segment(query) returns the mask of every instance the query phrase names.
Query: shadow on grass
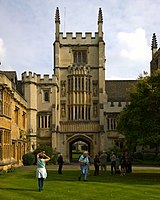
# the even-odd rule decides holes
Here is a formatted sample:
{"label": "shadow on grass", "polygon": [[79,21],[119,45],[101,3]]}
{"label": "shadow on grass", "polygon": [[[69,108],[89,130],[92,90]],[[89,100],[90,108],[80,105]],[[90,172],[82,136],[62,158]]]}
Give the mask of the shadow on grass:
{"label": "shadow on grass", "polygon": [[33,191],[31,192],[36,191],[38,191],[34,189],[24,188],[0,188],[0,190],[4,190],[17,191]]}
{"label": "shadow on grass", "polygon": [[[94,176],[94,170],[90,171],[87,180],[88,178],[88,182],[92,182],[107,183],[111,183],[128,184],[133,185],[131,184],[148,185],[160,184],[160,173],[158,172],[147,171],[139,172],[135,172],[128,174],[124,175],[126,176],[121,176],[118,174],[111,175],[109,171],[107,171],[106,176],[100,176],[102,175],[96,176]],[[70,170],[65,171],[64,169],[63,174],[63,175],[58,174],[57,171],[58,170],[49,170],[48,173],[47,182],[57,181],[58,182],[81,182],[83,181],[78,181],[78,178],[80,174],[80,172],[79,170],[69,171]],[[25,174],[23,174],[23,177],[29,179],[34,179],[36,178],[36,174],[35,171],[29,171]]]}

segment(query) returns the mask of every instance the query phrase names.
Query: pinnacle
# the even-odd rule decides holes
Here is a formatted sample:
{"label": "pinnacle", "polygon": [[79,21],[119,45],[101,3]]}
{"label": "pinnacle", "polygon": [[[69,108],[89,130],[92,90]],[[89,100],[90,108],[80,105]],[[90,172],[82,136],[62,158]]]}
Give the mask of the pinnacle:
{"label": "pinnacle", "polygon": [[55,22],[59,22],[60,24],[60,17],[59,12],[59,8],[57,7],[56,9]]}
{"label": "pinnacle", "polygon": [[150,50],[157,49],[157,45],[158,47],[157,42],[156,34],[154,32],[153,34],[151,48],[152,49]]}
{"label": "pinnacle", "polygon": [[99,24],[99,22],[103,22],[103,20],[102,9],[100,7],[99,9],[98,22]]}

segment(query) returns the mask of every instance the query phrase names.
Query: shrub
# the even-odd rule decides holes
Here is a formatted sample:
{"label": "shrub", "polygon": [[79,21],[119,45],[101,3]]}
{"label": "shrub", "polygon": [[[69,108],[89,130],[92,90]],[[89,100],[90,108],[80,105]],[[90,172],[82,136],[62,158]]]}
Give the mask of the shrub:
{"label": "shrub", "polygon": [[15,168],[12,164],[10,168],[8,168],[7,172],[9,173],[10,172],[14,172],[15,170]]}
{"label": "shrub", "polygon": [[23,158],[23,163],[25,166],[28,165],[33,165],[35,161],[35,157],[32,153],[28,153],[24,155],[23,154],[22,160]]}
{"label": "shrub", "polygon": [[142,152],[134,152],[132,156],[133,156],[133,159],[140,160],[144,160],[144,156]]}
{"label": "shrub", "polygon": [[155,161],[156,159],[156,155],[152,153],[145,153],[144,156],[144,160],[151,161]]}
{"label": "shrub", "polygon": [[118,146],[113,146],[115,147],[109,148],[109,151],[107,152],[109,155],[109,157],[112,153],[113,152],[117,155],[115,156],[120,156],[122,151]]}
{"label": "shrub", "polygon": [[49,145],[42,145],[38,147],[37,148],[33,153],[35,157],[35,165],[37,161],[36,158],[36,156],[39,152],[44,151],[46,152],[44,153],[50,157],[52,159],[48,162],[51,163],[55,164],[57,160],[57,153],[55,152],[53,152],[53,150],[51,146]]}

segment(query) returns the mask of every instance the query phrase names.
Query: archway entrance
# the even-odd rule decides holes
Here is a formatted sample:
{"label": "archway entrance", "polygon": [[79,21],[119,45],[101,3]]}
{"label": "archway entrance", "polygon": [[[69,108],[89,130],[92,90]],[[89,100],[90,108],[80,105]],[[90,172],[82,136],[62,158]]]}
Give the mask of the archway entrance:
{"label": "archway entrance", "polygon": [[85,151],[91,152],[91,146],[90,142],[82,138],[78,138],[76,139],[71,142],[70,142],[69,146],[70,158],[70,162],[78,162],[79,156]]}

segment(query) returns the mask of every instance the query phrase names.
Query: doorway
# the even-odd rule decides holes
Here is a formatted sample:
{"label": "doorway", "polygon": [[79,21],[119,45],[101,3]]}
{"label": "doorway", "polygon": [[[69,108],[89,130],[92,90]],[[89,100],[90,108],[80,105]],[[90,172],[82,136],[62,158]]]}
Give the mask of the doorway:
{"label": "doorway", "polygon": [[81,155],[82,155],[84,151],[88,151],[89,152],[91,151],[91,147],[90,142],[84,139],[80,138],[78,139],[76,139],[71,142],[70,143],[69,147],[70,157],[70,162],[76,162],[74,163],[78,162],[78,160],[80,156]]}

